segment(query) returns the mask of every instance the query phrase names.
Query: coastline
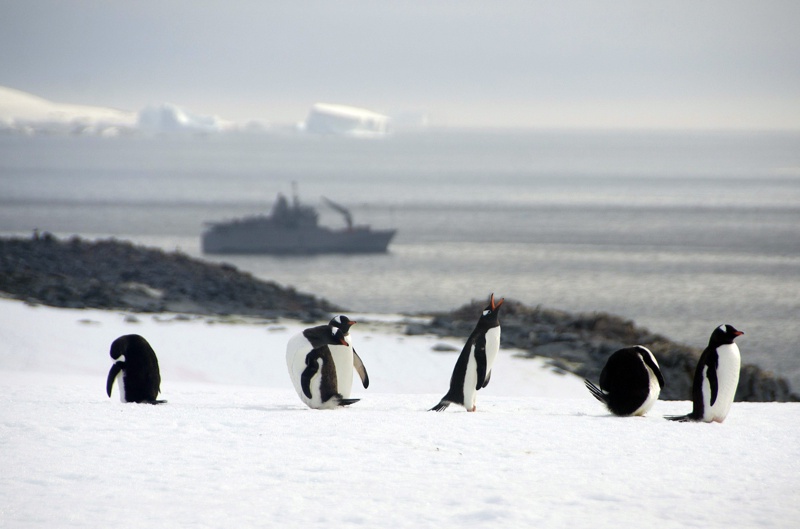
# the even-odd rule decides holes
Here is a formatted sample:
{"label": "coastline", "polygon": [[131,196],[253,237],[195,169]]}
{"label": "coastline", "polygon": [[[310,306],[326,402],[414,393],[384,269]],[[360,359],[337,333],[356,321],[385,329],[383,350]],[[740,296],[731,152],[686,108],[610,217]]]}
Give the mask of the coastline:
{"label": "coastline", "polygon": [[[9,297],[30,303],[67,308],[87,308],[148,313],[178,313],[224,316],[254,316],[267,319],[287,318],[307,322],[325,321],[332,313],[348,311],[327,301],[269,281],[263,281],[228,264],[216,264],[192,258],[178,252],[167,252],[113,239],[90,241],[75,237],[63,241],[47,233],[37,234],[30,238],[0,238],[0,291]],[[526,357],[545,357],[554,368],[596,380],[609,355],[621,347],[640,344],[650,348],[656,356],[668,382],[661,395],[662,400],[685,400],[690,397],[692,378],[701,349],[680,344],[638,326],[632,321],[604,313],[573,313],[541,307],[530,307],[509,298],[502,312],[503,347],[521,350]],[[467,336],[486,300],[476,300],[452,311],[413,315],[401,332],[406,335],[431,334],[443,337],[457,338]],[[775,402],[800,401],[786,380],[745,361],[742,367],[736,401]]]}

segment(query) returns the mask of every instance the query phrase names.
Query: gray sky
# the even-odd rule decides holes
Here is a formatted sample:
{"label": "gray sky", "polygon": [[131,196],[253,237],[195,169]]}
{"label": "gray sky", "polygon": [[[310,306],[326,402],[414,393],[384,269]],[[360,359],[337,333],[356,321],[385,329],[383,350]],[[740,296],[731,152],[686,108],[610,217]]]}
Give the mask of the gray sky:
{"label": "gray sky", "polygon": [[60,102],[103,105],[136,111],[149,104],[172,102],[198,114],[215,114],[232,120],[301,121],[314,101],[347,104],[387,113],[427,112],[433,124],[459,126],[598,127],[800,127],[800,1],[672,0],[478,2],[474,1],[246,1],[160,0],[112,1],[0,0],[0,84]]}

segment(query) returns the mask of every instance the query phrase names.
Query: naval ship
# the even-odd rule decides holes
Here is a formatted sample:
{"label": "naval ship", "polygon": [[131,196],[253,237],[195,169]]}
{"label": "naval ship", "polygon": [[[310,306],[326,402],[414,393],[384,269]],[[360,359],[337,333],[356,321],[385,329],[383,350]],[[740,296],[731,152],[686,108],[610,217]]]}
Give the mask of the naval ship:
{"label": "naval ship", "polygon": [[343,215],[346,225],[344,229],[333,229],[318,225],[319,214],[313,207],[301,204],[296,192],[291,203],[280,193],[269,215],[257,215],[227,221],[206,223],[207,227],[202,236],[202,251],[207,254],[263,254],[286,255],[386,253],[390,242],[396,233],[395,229],[373,230],[370,226],[354,225],[351,213],[347,208],[323,197],[328,205]]}

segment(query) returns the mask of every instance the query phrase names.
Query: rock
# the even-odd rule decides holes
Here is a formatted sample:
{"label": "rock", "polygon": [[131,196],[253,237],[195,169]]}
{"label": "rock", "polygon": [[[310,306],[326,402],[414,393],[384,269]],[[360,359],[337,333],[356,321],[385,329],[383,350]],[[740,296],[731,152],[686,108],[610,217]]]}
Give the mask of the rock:
{"label": "rock", "polygon": [[[529,356],[539,356],[551,359],[553,366],[586,378],[596,381],[609,356],[615,351],[626,346],[639,344],[649,348],[657,358],[666,382],[660,398],[667,400],[691,400],[693,375],[702,349],[678,344],[635,325],[632,321],[604,313],[572,314],[561,311],[528,306],[506,299],[501,314],[503,347],[522,349]],[[742,366],[736,400],[759,401],[800,401],[800,396],[792,392],[787,381],[752,364]],[[486,301],[480,299],[448,313],[435,314],[429,325],[418,324],[414,332],[459,338],[464,338],[470,333]]]}
{"label": "rock", "polygon": [[64,241],[46,233],[32,239],[0,238],[0,291],[30,303],[72,308],[92,308],[152,312],[170,311],[203,314],[234,314],[269,317],[291,317],[312,321],[328,318],[331,312],[341,310],[328,302],[267,281],[261,281],[227,264],[214,264],[191,258],[181,253],[169,253],[116,240],[85,241],[77,237]]}

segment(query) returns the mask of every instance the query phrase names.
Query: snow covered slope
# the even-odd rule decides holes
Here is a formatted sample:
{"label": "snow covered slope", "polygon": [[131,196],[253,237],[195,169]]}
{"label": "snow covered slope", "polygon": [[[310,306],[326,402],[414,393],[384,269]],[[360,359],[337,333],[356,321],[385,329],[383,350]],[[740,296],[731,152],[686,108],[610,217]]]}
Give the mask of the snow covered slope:
{"label": "snow covered slope", "polygon": [[[137,315],[138,323],[119,313],[30,307],[18,301],[0,301],[0,527],[335,527],[339,528],[504,527],[797,527],[800,515],[797,493],[800,488],[800,405],[736,403],[724,424],[683,424],[662,420],[661,415],[688,411],[688,402],[658,402],[647,418],[612,418],[573,377],[555,375],[535,362],[514,358],[507,352],[498,357],[491,383],[478,397],[478,414],[451,407],[446,413],[426,413],[445,390],[456,354],[431,352],[431,346],[442,341],[432,337],[399,335],[393,323],[361,323],[353,329],[354,342],[370,373],[371,388],[353,390],[363,400],[344,410],[320,411],[306,409],[291,389],[282,356],[286,339],[303,326],[297,323],[209,323],[205,320]],[[144,335],[156,349],[161,365],[164,406],[125,404],[104,394],[109,344],[118,335],[135,332]]]}
{"label": "snow covered slope", "polygon": [[173,104],[152,105],[143,109],[138,113],[97,106],[57,103],[16,89],[0,86],[0,133],[4,130],[30,135],[41,134],[63,134],[113,136],[137,132],[148,133],[212,133],[236,130],[237,126],[234,122],[217,117],[195,114]]}
{"label": "snow covered slope", "polygon": [[37,132],[58,133],[65,132],[82,134],[87,133],[106,135],[116,134],[125,129],[130,129],[135,125],[137,117],[136,113],[102,107],[57,103],[11,88],[0,86],[0,130],[6,129],[33,134]]}

